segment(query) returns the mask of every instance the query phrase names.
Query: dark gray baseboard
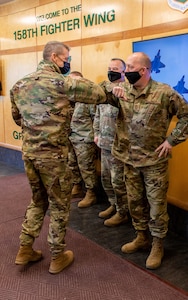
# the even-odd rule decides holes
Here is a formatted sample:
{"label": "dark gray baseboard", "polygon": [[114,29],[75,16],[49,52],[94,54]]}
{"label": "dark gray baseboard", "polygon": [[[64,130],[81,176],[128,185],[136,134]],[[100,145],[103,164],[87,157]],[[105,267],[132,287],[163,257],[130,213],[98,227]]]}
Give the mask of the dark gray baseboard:
{"label": "dark gray baseboard", "polygon": [[5,163],[9,166],[17,168],[21,170],[24,170],[24,164],[22,158],[22,152],[17,150],[7,148],[3,147],[0,147],[0,161],[4,162]]}

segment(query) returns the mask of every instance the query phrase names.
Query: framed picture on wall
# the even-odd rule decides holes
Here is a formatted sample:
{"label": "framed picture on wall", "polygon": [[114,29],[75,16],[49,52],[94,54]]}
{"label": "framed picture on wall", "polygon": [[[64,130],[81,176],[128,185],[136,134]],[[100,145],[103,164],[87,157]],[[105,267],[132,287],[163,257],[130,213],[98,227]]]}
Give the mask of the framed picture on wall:
{"label": "framed picture on wall", "polygon": [[180,35],[171,36],[153,39],[135,42],[133,42],[133,52],[145,52],[150,58],[152,62],[152,71],[151,75],[153,79],[160,82],[167,83],[180,93],[186,100],[188,103],[188,60],[187,56],[188,46],[188,34],[182,34]]}

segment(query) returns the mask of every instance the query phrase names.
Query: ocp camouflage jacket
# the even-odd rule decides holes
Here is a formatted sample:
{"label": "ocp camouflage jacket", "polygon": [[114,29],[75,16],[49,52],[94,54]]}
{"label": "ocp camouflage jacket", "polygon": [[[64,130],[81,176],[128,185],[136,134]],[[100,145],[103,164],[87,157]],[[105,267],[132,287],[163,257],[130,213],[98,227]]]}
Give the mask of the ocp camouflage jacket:
{"label": "ocp camouflage jacket", "polygon": [[[138,92],[132,85],[124,84],[126,100],[116,98],[109,92],[107,96],[108,98],[108,102],[119,107],[119,112],[117,120],[117,127],[116,134],[112,150],[112,154],[125,163],[138,167],[153,165],[168,159],[163,157],[158,158],[158,153],[155,152],[156,148],[166,140],[173,146],[177,145],[187,139],[188,135],[188,104],[184,98],[167,84],[160,83],[150,79],[149,83],[142,91]],[[178,120],[174,129],[167,135],[170,123],[174,115]]]}
{"label": "ocp camouflage jacket", "polygon": [[19,80],[12,88],[10,92],[12,115],[17,125],[22,126],[23,132],[23,155],[32,158],[38,157],[45,158],[59,157],[63,159],[67,158],[69,141],[71,115],[72,109],[70,101],[75,102],[81,102],[97,104],[98,103],[104,103],[106,98],[104,93],[100,86],[86,79],[81,78],[77,79],[74,79],[69,76],[65,77],[61,74],[57,65],[49,61],[42,60],[39,64],[36,72],[30,74]]}

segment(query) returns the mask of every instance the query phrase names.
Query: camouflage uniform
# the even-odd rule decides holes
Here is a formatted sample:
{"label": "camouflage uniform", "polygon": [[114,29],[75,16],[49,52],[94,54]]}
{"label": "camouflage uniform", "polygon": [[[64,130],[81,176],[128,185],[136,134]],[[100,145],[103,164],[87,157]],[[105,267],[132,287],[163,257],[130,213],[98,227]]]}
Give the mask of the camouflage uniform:
{"label": "camouflage uniform", "polygon": [[174,146],[186,140],[188,132],[188,105],[181,95],[176,92],[169,86],[150,79],[148,85],[140,92],[130,85],[125,85],[125,93],[128,100],[116,99],[108,93],[108,101],[120,108],[117,123],[117,131],[112,150],[113,155],[125,163],[125,176],[128,198],[130,212],[133,219],[133,224],[136,230],[145,230],[149,226],[152,236],[163,238],[165,237],[168,229],[168,219],[166,195],[168,187],[168,160],[171,156],[165,157],[159,157],[155,149],[166,140],[167,131],[171,120],[174,115],[179,119],[175,128],[167,138],[168,142]]}
{"label": "camouflage uniform", "polygon": [[12,115],[17,125],[22,126],[23,132],[23,144],[22,149],[26,172],[28,177],[32,192],[32,197],[31,202],[27,209],[22,227],[20,238],[20,245],[31,245],[40,232],[45,214],[49,205],[50,217],[48,240],[52,256],[57,256],[57,254],[64,250],[65,242],[66,225],[68,221],[71,191],[71,172],[67,166],[69,143],[68,137],[70,133],[71,109],[70,101],[76,102],[76,101],[92,103],[103,103],[106,99],[104,94],[99,86],[85,79],[76,80],[62,75],[57,65],[49,61],[42,60],[38,66],[37,71],[24,77],[15,84],[10,92],[12,108]]}
{"label": "camouflage uniform", "polygon": [[72,144],[73,148],[70,153],[69,160],[69,165],[72,171],[73,175],[73,184],[80,184],[83,179],[86,189],[95,189],[97,185],[97,177],[96,170],[95,161],[97,157],[97,149],[94,140],[93,125],[93,121],[96,109],[96,105],[92,104],[76,103],[73,114],[71,122],[71,133],[69,138]]}
{"label": "camouflage uniform", "polygon": [[[121,216],[125,216],[128,210],[127,195],[126,189],[124,181],[124,163],[116,158],[111,154],[111,150],[115,134],[116,128],[116,119],[119,110],[115,107],[109,104],[98,104],[93,126],[94,128],[94,135],[98,137],[98,145],[101,149],[101,178],[103,187],[108,197],[109,202],[112,206],[116,205],[116,209],[120,214]],[[105,85],[105,81],[104,83],[101,85]]]}

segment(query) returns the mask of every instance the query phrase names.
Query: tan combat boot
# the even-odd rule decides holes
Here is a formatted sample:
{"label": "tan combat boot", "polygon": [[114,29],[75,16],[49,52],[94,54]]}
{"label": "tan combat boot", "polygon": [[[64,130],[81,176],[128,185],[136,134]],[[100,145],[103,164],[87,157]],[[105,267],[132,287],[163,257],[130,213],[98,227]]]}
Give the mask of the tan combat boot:
{"label": "tan combat boot", "polygon": [[32,249],[32,245],[27,245],[29,246],[20,246],[18,253],[16,257],[15,264],[20,265],[25,265],[29,263],[30,262],[35,262],[41,260],[42,256],[42,252],[39,250],[36,251]]}
{"label": "tan combat boot", "polygon": [[79,195],[83,195],[83,193],[82,184],[78,183],[80,184],[74,184],[74,185],[71,192],[72,197],[78,196]]}
{"label": "tan combat boot", "polygon": [[59,253],[57,257],[53,258],[52,258],[49,269],[49,273],[54,274],[56,274],[60,272],[68,266],[73,262],[74,258],[73,252],[69,250],[67,250],[67,251]]}
{"label": "tan combat boot", "polygon": [[119,225],[124,224],[128,222],[128,218],[127,214],[126,216],[122,216],[118,213],[120,212],[115,212],[117,213],[110,218],[104,221],[104,225],[110,227],[114,227]]}
{"label": "tan combat boot", "polygon": [[115,211],[115,206],[112,205],[105,210],[100,212],[98,215],[100,218],[106,218],[113,214]]}
{"label": "tan combat boot", "polygon": [[150,254],[147,259],[146,262],[146,268],[151,269],[157,269],[161,264],[162,259],[164,255],[163,240],[161,238],[155,237],[153,239],[152,248]]}
{"label": "tan combat boot", "polygon": [[133,253],[140,249],[146,249],[150,247],[150,243],[149,238],[147,232],[148,231],[138,231],[137,236],[132,242],[127,243],[122,246],[121,251],[124,253]]}
{"label": "tan combat boot", "polygon": [[78,207],[80,208],[84,208],[89,207],[94,204],[95,204],[97,200],[96,197],[96,196],[93,190],[89,189],[88,189],[84,198],[78,203]]}

